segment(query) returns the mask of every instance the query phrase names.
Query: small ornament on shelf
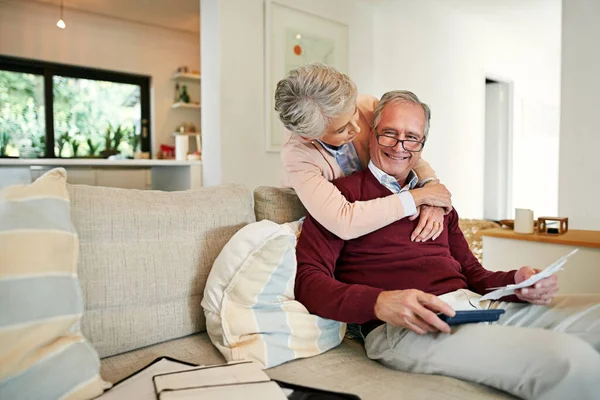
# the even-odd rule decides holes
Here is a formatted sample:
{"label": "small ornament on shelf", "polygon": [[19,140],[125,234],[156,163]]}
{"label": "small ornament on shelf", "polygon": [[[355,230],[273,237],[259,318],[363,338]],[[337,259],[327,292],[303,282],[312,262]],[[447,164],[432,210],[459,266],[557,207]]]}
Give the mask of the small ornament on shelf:
{"label": "small ornament on shelf", "polygon": [[[176,159],[181,160],[197,160],[201,159],[201,133],[197,129],[194,123],[188,122],[190,123],[183,123],[177,127],[173,134],[175,138]],[[190,139],[195,139],[193,144],[190,146]],[[190,151],[190,147],[193,148],[195,143],[195,151]]]}
{"label": "small ornament on shelf", "polygon": [[175,92],[174,101],[175,103],[179,101],[180,95],[180,86],[179,82],[176,82],[175,85]]}
{"label": "small ornament on shelf", "polygon": [[190,97],[187,91],[187,86],[182,84],[181,91],[179,98],[179,101],[185,103],[190,103]]}
{"label": "small ornament on shelf", "polygon": [[201,160],[201,152],[197,151],[190,153],[187,155],[187,160]]}
{"label": "small ornament on shelf", "polygon": [[197,129],[194,123],[190,122],[188,123],[183,123],[176,128],[176,131],[173,132],[173,135],[193,135],[197,134]]}
{"label": "small ornament on shelf", "polygon": [[158,160],[159,159],[174,159],[175,157],[175,147],[170,145],[162,144],[160,145],[160,150],[157,155]]}
{"label": "small ornament on shelf", "polygon": [[538,233],[543,234],[555,234],[560,235],[568,232],[568,217],[550,217],[546,216],[544,217],[539,217],[537,222],[538,229]]}

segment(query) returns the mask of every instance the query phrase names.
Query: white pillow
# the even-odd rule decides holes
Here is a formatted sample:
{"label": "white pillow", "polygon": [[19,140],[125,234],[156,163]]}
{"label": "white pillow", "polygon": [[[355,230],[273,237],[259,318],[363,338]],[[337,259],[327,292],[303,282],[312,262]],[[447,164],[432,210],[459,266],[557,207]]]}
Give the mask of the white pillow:
{"label": "white pillow", "polygon": [[236,233],[224,247],[215,261],[208,278],[202,302],[206,318],[207,330],[212,341],[228,361],[248,359],[254,360],[269,368],[297,358],[309,357],[326,351],[341,343],[346,329],[345,324],[311,315],[302,304],[294,300],[294,285],[297,265],[295,247],[301,224],[297,222],[280,225],[268,220],[264,220],[246,226]]}

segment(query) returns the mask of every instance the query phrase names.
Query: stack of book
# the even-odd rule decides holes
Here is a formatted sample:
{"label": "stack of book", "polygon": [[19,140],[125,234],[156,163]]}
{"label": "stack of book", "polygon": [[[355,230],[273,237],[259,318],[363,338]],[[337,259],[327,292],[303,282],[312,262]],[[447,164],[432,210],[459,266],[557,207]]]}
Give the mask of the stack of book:
{"label": "stack of book", "polygon": [[258,363],[251,361],[244,361],[218,365],[198,366],[167,357],[161,357],[139,371],[117,383],[99,398],[103,400],[132,399],[148,400],[225,399],[270,400],[311,399],[343,399],[358,400],[357,396],[341,393],[329,392],[271,380]]}

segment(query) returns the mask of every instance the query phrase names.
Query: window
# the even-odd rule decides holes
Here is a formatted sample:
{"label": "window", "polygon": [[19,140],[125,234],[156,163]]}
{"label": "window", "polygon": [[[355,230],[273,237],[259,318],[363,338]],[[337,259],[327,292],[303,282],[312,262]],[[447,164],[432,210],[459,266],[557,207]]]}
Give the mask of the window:
{"label": "window", "polygon": [[149,121],[150,121],[149,98],[150,77],[0,56],[0,157],[20,157],[24,158],[41,157],[51,158],[58,157],[97,157],[104,158],[114,155],[131,158],[137,150],[151,152]]}
{"label": "window", "polygon": [[[0,156],[16,156],[20,155],[20,148],[24,152],[23,156],[44,156],[46,135],[45,126],[44,81],[43,76],[34,74],[0,70]],[[25,153],[26,148],[30,149],[30,154]]]}

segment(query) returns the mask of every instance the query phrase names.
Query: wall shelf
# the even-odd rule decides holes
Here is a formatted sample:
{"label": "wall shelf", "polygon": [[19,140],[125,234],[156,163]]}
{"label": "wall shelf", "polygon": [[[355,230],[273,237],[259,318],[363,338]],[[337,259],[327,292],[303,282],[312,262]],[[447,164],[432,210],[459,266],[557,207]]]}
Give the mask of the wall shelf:
{"label": "wall shelf", "polygon": [[577,230],[569,229],[565,234],[542,234],[538,233],[526,234],[515,233],[512,229],[500,228],[493,228],[479,231],[480,236],[484,236],[506,239],[527,241],[583,247],[597,248],[600,249],[600,231],[586,230]]}
{"label": "wall shelf", "polygon": [[201,132],[197,131],[198,132],[179,132],[177,131],[172,133],[172,136],[201,136]]}
{"label": "wall shelf", "polygon": [[177,102],[172,104],[172,108],[174,109],[179,108],[200,109],[201,107],[201,105],[196,103],[189,103]]}
{"label": "wall shelf", "polygon": [[197,74],[185,73],[176,73],[172,75],[171,79],[174,80],[185,80],[200,81],[201,79],[201,75]]}

